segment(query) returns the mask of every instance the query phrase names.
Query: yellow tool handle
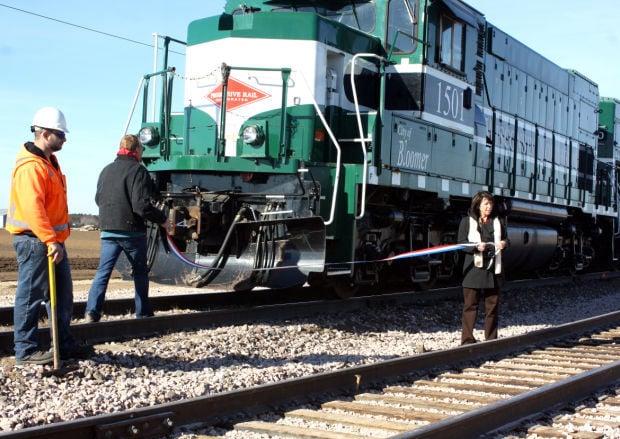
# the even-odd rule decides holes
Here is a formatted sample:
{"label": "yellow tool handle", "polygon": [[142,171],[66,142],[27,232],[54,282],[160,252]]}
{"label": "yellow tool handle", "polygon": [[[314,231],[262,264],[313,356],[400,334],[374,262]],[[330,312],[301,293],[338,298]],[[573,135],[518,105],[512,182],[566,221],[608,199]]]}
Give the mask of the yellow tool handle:
{"label": "yellow tool handle", "polygon": [[55,269],[55,265],[53,261],[53,256],[48,256],[48,270],[49,276],[50,298],[50,306],[54,309],[56,306],[56,288]]}
{"label": "yellow tool handle", "polygon": [[55,266],[52,255],[48,255],[48,273],[49,279],[51,320],[52,332],[52,342],[54,357],[54,370],[58,370],[60,367],[60,354],[59,347],[58,328],[56,304],[56,287]]}

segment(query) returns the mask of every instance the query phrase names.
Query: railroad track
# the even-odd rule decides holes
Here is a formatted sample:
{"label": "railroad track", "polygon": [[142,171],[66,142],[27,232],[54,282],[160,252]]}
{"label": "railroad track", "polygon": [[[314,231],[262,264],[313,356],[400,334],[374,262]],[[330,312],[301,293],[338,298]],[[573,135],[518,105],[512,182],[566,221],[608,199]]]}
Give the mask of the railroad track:
{"label": "railroad track", "polygon": [[513,357],[453,372],[443,372],[431,379],[419,379],[322,403],[317,409],[299,409],[286,412],[277,422],[253,421],[239,423],[234,426],[234,430],[292,437],[333,438],[384,437],[403,438],[478,437],[517,420],[542,412],[556,405],[569,404],[574,400],[591,395],[592,389],[610,385],[614,387],[614,396],[605,395],[596,409],[582,409],[573,416],[561,416],[553,421],[555,425],[537,425],[528,428],[528,433],[551,437],[604,437],[600,433],[575,431],[571,424],[602,426],[616,429],[620,426],[619,415],[620,399],[615,395],[620,369],[620,351],[618,347],[610,348],[607,342],[614,339],[620,340],[620,326],[612,331],[562,347],[541,348]]}
{"label": "railroad track", "polygon": [[[596,411],[585,408],[571,420],[530,427],[532,431],[564,437],[569,428],[578,428],[577,418],[586,416],[590,419],[581,423],[589,426],[606,424],[610,428],[618,428],[618,419],[599,415],[604,410],[617,411],[618,398],[615,394],[620,376],[620,311],[601,316],[513,337],[367,365],[235,391],[155,406],[1,434],[0,438],[89,438],[160,437],[189,425],[226,425],[242,434],[252,431],[287,437],[352,439],[362,437],[430,438],[443,437],[477,438],[523,419],[591,397],[601,389],[612,389]],[[578,435],[573,432],[573,437],[596,437],[585,432]]]}
{"label": "railroad track", "polygon": [[[125,339],[129,337],[147,337],[167,333],[208,328],[220,325],[234,325],[249,324],[264,321],[281,321],[285,319],[304,317],[318,314],[353,311],[388,303],[428,304],[434,301],[457,297],[460,293],[460,288],[446,288],[430,292],[418,293],[406,292],[353,298],[344,300],[313,300],[308,296],[305,301],[289,302],[297,296],[269,296],[267,292],[262,295],[256,296],[241,306],[238,298],[232,298],[230,293],[219,294],[211,298],[209,294],[201,295],[202,301],[201,306],[208,302],[211,306],[220,308],[215,310],[164,314],[159,314],[149,319],[117,319],[103,320],[97,323],[80,323],[72,325],[72,332],[77,342],[95,344]],[[6,347],[0,350],[0,356],[13,354],[7,348],[13,346],[13,328],[7,328],[0,332],[0,346]],[[48,327],[42,326],[38,332],[41,346],[50,346],[50,332]],[[170,302],[166,302],[168,306],[178,302],[177,296],[169,296]],[[185,302],[191,302],[193,294],[180,299]],[[195,302],[193,308],[199,308]]]}
{"label": "railroad track", "polygon": [[[320,296],[305,289],[278,291],[265,290],[248,293],[215,293],[162,296],[153,298],[153,304],[158,313],[155,317],[147,319],[112,319],[90,324],[82,323],[72,324],[72,332],[77,342],[95,344],[125,339],[129,336],[134,337],[146,337],[185,330],[210,328],[219,325],[234,325],[265,321],[309,316],[320,313],[345,312],[385,304],[395,304],[426,305],[445,300],[461,300],[461,287],[450,287],[418,292],[404,292],[357,297],[344,300],[326,299],[312,300]],[[583,282],[606,281],[620,276],[615,273],[596,273],[572,279],[556,278],[517,281],[507,284],[503,291],[508,292],[512,289],[519,290],[527,287],[558,284],[564,282]],[[105,303],[107,315],[124,314],[134,305],[133,298],[111,300]],[[0,333],[0,356],[12,354],[13,338],[13,329],[6,325]],[[41,346],[47,346],[51,343],[49,329],[43,325],[38,330]],[[12,322],[12,307],[4,307],[4,316]],[[165,313],[174,309],[209,310],[204,311]],[[76,316],[83,317],[84,302],[79,302],[74,306],[81,311]]]}
{"label": "railroad track", "polygon": [[[327,291],[306,287],[293,289],[279,290],[260,290],[245,292],[227,292],[211,291],[203,293],[175,294],[164,296],[155,296],[150,298],[153,307],[156,312],[165,312],[177,309],[198,310],[207,310],[216,308],[237,307],[243,307],[307,301],[335,299],[333,295]],[[571,278],[565,277],[542,279],[512,281],[505,286],[504,291],[508,291],[512,288],[516,289],[531,285],[553,284],[570,281],[575,282],[587,282],[596,280],[611,279],[619,277],[620,273],[604,273],[594,273]],[[103,311],[105,316],[120,316],[134,311],[134,297],[106,300]],[[0,309],[0,327],[9,327],[13,325],[13,307],[3,305]],[[451,291],[451,294],[458,295],[461,291],[460,287],[445,287],[416,293],[420,296],[438,294],[440,298],[445,297],[447,291]],[[74,303],[73,312],[73,319],[81,319],[84,315],[86,302],[80,301]],[[42,316],[46,316],[46,308],[42,306]]]}
{"label": "railroad track", "polygon": [[[432,378],[415,378],[401,381],[400,385],[389,385],[322,403],[315,409],[298,409],[285,412],[275,423],[257,420],[234,424],[235,431],[279,435],[284,437],[350,439],[365,437],[422,438],[453,437],[478,437],[521,419],[543,412],[554,406],[568,404],[591,395],[594,389],[611,386],[620,391],[620,325],[611,329],[582,338],[560,341],[548,347],[535,348],[519,354],[504,355],[501,359],[486,361],[480,365],[439,372]],[[573,416],[564,416],[555,420],[553,425],[536,425],[528,429],[528,433],[553,437],[604,437],[589,431],[575,434],[575,425],[606,426],[612,429],[620,428],[620,410],[615,413],[613,407],[620,408],[620,397],[606,395],[597,410],[585,409]],[[522,343],[516,342],[514,348],[522,348]]]}
{"label": "railroad track", "polygon": [[[217,308],[238,307],[244,307],[320,299],[321,295],[315,291],[310,292],[309,288],[301,289],[282,291],[274,290],[262,290],[247,292],[214,292],[179,294],[173,294],[165,296],[155,296],[150,298],[153,307],[156,312],[165,312],[177,309],[198,310],[205,310]],[[111,299],[106,300],[103,310],[105,316],[117,316],[126,315],[135,310],[134,297]],[[13,326],[13,306],[0,307],[0,327]],[[74,302],[73,313],[73,319],[83,319],[87,302]],[[42,315],[46,316],[45,306],[42,306]]]}

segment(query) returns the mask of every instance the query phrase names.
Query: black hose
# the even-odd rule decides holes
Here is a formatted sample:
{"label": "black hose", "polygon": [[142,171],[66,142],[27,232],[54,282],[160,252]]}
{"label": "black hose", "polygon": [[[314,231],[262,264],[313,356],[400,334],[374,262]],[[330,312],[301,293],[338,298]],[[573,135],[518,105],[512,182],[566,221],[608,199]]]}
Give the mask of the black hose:
{"label": "black hose", "polygon": [[232,222],[216,256],[212,265],[212,268],[206,270],[206,272],[202,274],[197,278],[191,279],[186,282],[189,286],[200,287],[209,284],[220,272],[223,256],[231,237],[236,224],[243,219],[242,213],[249,209],[246,207],[241,207]]}

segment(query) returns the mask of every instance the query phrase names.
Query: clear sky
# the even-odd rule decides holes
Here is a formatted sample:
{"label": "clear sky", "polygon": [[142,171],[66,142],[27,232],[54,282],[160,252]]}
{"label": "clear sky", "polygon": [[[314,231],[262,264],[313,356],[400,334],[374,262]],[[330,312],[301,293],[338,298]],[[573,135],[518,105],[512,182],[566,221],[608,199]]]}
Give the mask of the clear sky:
{"label": "clear sky", "polygon": [[[145,74],[153,71],[154,45],[153,33],[169,36],[182,41],[186,40],[187,25],[193,20],[222,13],[225,0],[148,0],[108,0],[104,2],[91,2],[80,0],[0,0],[0,209],[7,208],[12,170],[17,152],[23,143],[34,138],[29,128],[34,114],[42,106],[57,106],[65,114],[69,131],[65,145],[57,155],[68,182],[69,213],[99,213],[94,199],[98,174],[103,167],[114,159],[140,79]],[[184,57],[178,56],[171,62],[183,73]],[[15,8],[83,27],[73,26],[9,8]],[[138,124],[134,124],[133,132],[137,131]],[[103,33],[94,32],[82,28],[92,29]]]}
{"label": "clear sky", "polygon": [[584,2],[579,0],[469,0],[466,3],[483,13],[488,21],[563,68],[576,70],[598,84],[601,96],[620,98],[620,27],[618,23],[620,16],[620,3],[616,0],[597,0],[593,2]]}
{"label": "clear sky", "polygon": [[[11,173],[16,155],[23,142],[33,139],[29,129],[34,112],[42,106],[57,106],[65,113],[69,131],[68,140],[58,156],[68,180],[69,208],[71,213],[97,213],[94,196],[98,174],[105,165],[114,159],[140,78],[153,70],[153,32],[185,41],[187,24],[195,19],[218,14],[223,10],[224,0],[152,0],[148,1],[110,0],[103,2],[85,2],[81,0],[0,0],[0,133],[0,209],[7,207]],[[578,0],[469,0],[469,4],[486,15],[487,20],[561,66],[577,70],[597,82],[602,96],[620,97],[620,64],[618,53],[620,42],[620,3],[616,0],[599,0],[589,3]],[[171,63],[183,74],[183,56],[171,57]],[[138,131],[134,122],[129,132]]]}

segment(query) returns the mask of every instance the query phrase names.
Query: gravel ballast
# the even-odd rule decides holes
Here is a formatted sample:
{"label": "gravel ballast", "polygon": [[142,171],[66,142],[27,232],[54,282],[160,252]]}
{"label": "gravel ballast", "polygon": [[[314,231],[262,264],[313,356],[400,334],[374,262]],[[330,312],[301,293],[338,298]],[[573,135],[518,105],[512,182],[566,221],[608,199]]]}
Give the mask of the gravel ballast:
{"label": "gravel ballast", "polygon": [[[79,362],[80,370],[69,377],[41,377],[41,366],[15,366],[12,358],[0,358],[2,370],[0,378],[0,431],[17,430],[33,426],[149,406],[166,402],[229,391],[306,375],[416,354],[424,350],[438,350],[458,346],[460,339],[461,302],[449,300],[432,306],[383,306],[353,313],[329,314],[270,324],[231,326],[168,335],[161,337],[96,345],[96,356]],[[619,280],[610,279],[581,285],[570,283],[539,288],[512,289],[500,294],[500,337],[507,337],[620,309]],[[482,309],[475,334],[482,341]]]}

